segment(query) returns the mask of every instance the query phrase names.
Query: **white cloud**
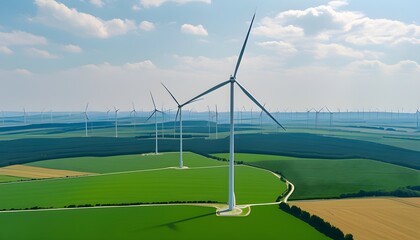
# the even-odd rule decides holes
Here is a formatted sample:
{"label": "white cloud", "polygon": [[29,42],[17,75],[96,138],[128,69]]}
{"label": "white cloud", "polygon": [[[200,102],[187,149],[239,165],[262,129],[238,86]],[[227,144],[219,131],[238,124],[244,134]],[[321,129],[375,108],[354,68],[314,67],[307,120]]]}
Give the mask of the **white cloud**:
{"label": "white cloud", "polygon": [[0,46],[0,53],[2,53],[8,55],[12,55],[14,52],[9,48],[4,46]]}
{"label": "white cloud", "polygon": [[181,27],[181,32],[188,34],[204,36],[208,36],[208,32],[207,31],[201,24],[196,26],[189,24],[183,24]]}
{"label": "white cloud", "polygon": [[346,42],[357,45],[380,44],[396,44],[402,42],[408,42],[414,44],[420,44],[420,26],[413,24],[409,24],[399,21],[387,19],[372,19],[359,12],[351,11],[345,11],[338,8],[347,4],[347,1],[333,1],[328,4],[315,7],[308,8],[304,10],[290,10],[281,12],[274,17],[267,17],[263,18],[259,25],[255,30],[255,34],[267,37],[280,39],[291,36],[318,37],[318,39],[327,40],[332,38],[340,40],[344,39]]}
{"label": "white cloud", "polygon": [[334,8],[338,8],[348,5],[348,2],[345,0],[336,0],[328,2],[328,5]]}
{"label": "white cloud", "polygon": [[185,4],[195,2],[203,3],[207,4],[211,4],[211,0],[140,0],[138,4],[133,5],[132,9],[135,10],[139,10],[142,8],[146,8],[159,7],[165,3],[170,2],[172,2],[178,4]]}
{"label": "white cloud", "polygon": [[293,53],[297,51],[297,49],[290,43],[282,41],[268,41],[264,42],[260,42],[256,44],[264,48],[274,50],[283,53]]}
{"label": "white cloud", "polygon": [[147,21],[143,21],[139,24],[139,28],[145,31],[151,31],[155,29],[155,24],[151,22]]}
{"label": "white cloud", "polygon": [[134,63],[127,63],[123,65],[123,69],[124,68],[128,70],[133,70],[150,69],[156,69],[156,67],[151,60],[147,60],[143,61]]}
{"label": "white cloud", "polygon": [[103,7],[105,3],[104,4],[103,0],[89,0],[89,2],[99,8]]}
{"label": "white cloud", "polygon": [[81,47],[76,45],[70,44],[66,45],[62,48],[66,51],[72,53],[81,53],[82,51]]}
{"label": "white cloud", "polygon": [[14,31],[10,32],[0,32],[0,45],[6,46],[17,45],[43,45],[47,44],[47,39],[44,37],[31,34],[26,32],[20,31]]}
{"label": "white cloud", "polygon": [[62,3],[59,3],[54,0],[34,0],[38,8],[38,14],[31,20],[53,27],[80,35],[99,38],[108,38],[117,35],[122,35],[136,29],[136,25],[134,21],[126,19],[120,19],[102,20],[102,19],[86,13],[80,12],[73,8],[69,8]]}
{"label": "white cloud", "polygon": [[315,58],[322,59],[332,56],[341,56],[353,58],[362,58],[366,55],[361,51],[358,51],[348,47],[338,44],[318,44],[315,50]]}
{"label": "white cloud", "polygon": [[58,58],[58,56],[50,53],[48,51],[35,48],[28,48],[30,49],[26,49],[26,53],[31,56],[33,57],[40,58],[50,59],[54,59]]}
{"label": "white cloud", "polygon": [[32,75],[32,72],[28,71],[30,70],[19,68],[18,68],[14,70],[14,72],[20,75],[27,76]]}

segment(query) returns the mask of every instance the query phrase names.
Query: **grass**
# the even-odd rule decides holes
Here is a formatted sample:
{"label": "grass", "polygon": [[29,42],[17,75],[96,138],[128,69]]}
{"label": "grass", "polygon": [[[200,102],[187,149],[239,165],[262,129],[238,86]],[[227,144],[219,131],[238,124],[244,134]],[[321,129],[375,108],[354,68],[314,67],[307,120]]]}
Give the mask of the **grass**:
{"label": "grass", "polygon": [[275,206],[261,206],[252,208],[252,213],[247,217],[216,217],[213,208],[189,206],[167,206],[161,207],[112,208],[108,209],[86,209],[59,211],[29,212],[19,213],[0,213],[0,239],[59,239],[63,240],[72,239],[102,239],[182,239],[186,240],[191,239],[276,239],[280,237],[284,239],[310,239],[314,240],[327,238],[305,223],[280,210]]}
{"label": "grass", "polygon": [[0,183],[3,182],[10,182],[22,180],[24,180],[27,178],[17,177],[4,175],[0,175]]}
{"label": "grass", "polygon": [[[340,160],[310,159],[268,155],[244,154],[235,154],[235,161],[243,161],[251,165],[275,171],[280,172],[295,185],[296,189],[290,199],[330,198],[337,197],[341,194],[346,193],[354,193],[363,190],[367,191],[382,190],[394,190],[399,187],[420,185],[420,171],[399,166],[366,159],[346,159]],[[228,154],[216,154],[216,156],[228,158]]]}
{"label": "grass", "polygon": [[[25,165],[39,167],[69,170],[83,172],[108,173],[113,172],[131,171],[135,170],[152,169],[168,167],[179,167],[179,153],[164,153],[157,155],[126,155],[106,157],[86,157],[70,158],[56,159],[34,162]],[[211,160],[190,152],[185,152],[183,155],[184,166],[192,167],[215,166],[226,165],[228,163]]]}
{"label": "grass", "polygon": [[[122,203],[177,201],[211,201],[227,202],[228,172],[227,166],[213,168],[180,170],[176,169],[170,169],[154,171],[134,172],[92,176],[42,181],[23,182],[14,184],[0,184],[0,209],[40,207],[63,207],[67,205]],[[236,171],[236,198],[238,203],[250,203],[273,202],[286,188],[285,184],[269,172],[245,166],[237,166]],[[202,157],[205,161],[209,160]]]}

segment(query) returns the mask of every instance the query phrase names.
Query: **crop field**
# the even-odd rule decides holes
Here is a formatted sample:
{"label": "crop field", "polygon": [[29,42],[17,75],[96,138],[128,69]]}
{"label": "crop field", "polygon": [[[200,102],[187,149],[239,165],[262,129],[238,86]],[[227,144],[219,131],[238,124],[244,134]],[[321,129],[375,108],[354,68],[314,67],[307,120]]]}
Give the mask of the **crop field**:
{"label": "crop field", "polygon": [[[215,239],[258,239],[262,236],[266,239],[277,239],[280,233],[282,238],[294,240],[307,239],[319,240],[328,238],[305,223],[284,212],[280,211],[277,206],[261,206],[252,208],[252,213],[247,217],[217,217],[214,213],[215,209],[207,207],[183,206],[147,206],[143,207],[125,207],[102,209],[85,209],[54,211],[22,212],[16,213],[0,213],[0,239],[12,239],[16,240],[27,239],[82,239],[102,239]],[[26,231],[16,231],[18,226]]]}
{"label": "crop field", "polygon": [[22,180],[24,180],[27,178],[17,177],[5,175],[0,175],[0,183],[3,182],[10,182]]}
{"label": "crop field", "polygon": [[367,240],[372,239],[399,239],[416,240],[420,235],[420,198],[371,198],[367,199],[324,200],[296,201],[290,203],[321,217],[338,227],[344,231],[350,232],[354,235],[355,239]]}
{"label": "crop field", "polygon": [[[141,154],[131,155],[125,155],[105,157],[90,157],[68,158],[56,159],[33,162],[25,165],[30,166],[77,171],[86,172],[104,173],[128,171],[151,169],[170,167],[175,167],[179,166],[179,153],[165,153],[157,155],[152,154],[146,155]],[[199,167],[214,166],[227,165],[226,162],[215,161],[190,152],[185,152],[183,155],[184,166],[191,167]]]}
{"label": "crop field", "polygon": [[[354,193],[363,190],[367,191],[382,190],[394,190],[400,187],[420,185],[420,171],[399,166],[366,159],[344,159],[340,160],[326,159],[298,158],[269,155],[243,154],[239,153],[235,154],[235,161],[243,161],[248,164],[270,170],[276,172],[280,172],[295,185],[296,189],[291,198],[292,199],[328,198],[337,197],[341,194],[346,193]],[[216,156],[228,158],[228,154],[216,154]]]}
{"label": "crop field", "polygon": [[13,165],[1,168],[0,169],[0,174],[5,175],[17,177],[36,179],[49,178],[70,177],[88,175],[91,173],[84,172],[80,172],[65,170],[52,169],[48,168],[30,166],[20,165]]}
{"label": "crop field", "polygon": [[[196,161],[203,161],[205,166],[196,168],[182,169],[143,170],[95,175],[62,179],[54,179],[43,181],[20,182],[0,185],[0,209],[43,207],[63,207],[67,205],[126,203],[170,201],[210,201],[226,202],[228,174],[228,168],[224,163],[196,156]],[[266,171],[239,165],[236,169],[236,198],[239,204],[246,203],[274,202],[279,195],[285,191],[286,187],[276,176]],[[208,166],[208,161],[213,161],[221,164],[218,166]]]}

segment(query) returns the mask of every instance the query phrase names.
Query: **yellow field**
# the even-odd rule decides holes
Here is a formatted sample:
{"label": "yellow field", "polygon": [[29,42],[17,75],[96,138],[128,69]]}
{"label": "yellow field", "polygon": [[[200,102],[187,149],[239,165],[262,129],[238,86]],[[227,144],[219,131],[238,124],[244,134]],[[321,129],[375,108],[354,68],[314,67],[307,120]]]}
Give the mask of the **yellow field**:
{"label": "yellow field", "polygon": [[297,201],[289,202],[293,205],[295,205],[306,211],[319,216],[330,223],[339,228],[344,232],[353,234],[354,239],[366,239],[370,240],[377,239],[381,239],[416,240],[420,238],[420,198],[369,198],[367,199],[353,199],[331,200]]}
{"label": "yellow field", "polygon": [[4,175],[17,177],[32,178],[38,179],[49,178],[68,177],[86,175],[91,174],[91,173],[71,171],[65,170],[61,170],[45,168],[36,167],[21,165],[13,165],[1,168],[0,169],[0,175]]}

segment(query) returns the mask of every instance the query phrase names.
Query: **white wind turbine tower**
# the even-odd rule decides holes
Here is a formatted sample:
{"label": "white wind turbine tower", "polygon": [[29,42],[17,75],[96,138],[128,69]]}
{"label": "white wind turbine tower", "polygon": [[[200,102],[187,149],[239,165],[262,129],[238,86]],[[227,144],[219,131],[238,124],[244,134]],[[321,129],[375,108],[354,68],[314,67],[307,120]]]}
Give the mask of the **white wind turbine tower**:
{"label": "white wind turbine tower", "polygon": [[151,114],[147,120],[146,119],[146,123],[154,114],[155,120],[155,154],[158,154],[158,137],[157,120],[157,113],[162,113],[163,115],[163,112],[159,111],[156,107],[156,106],[152,93],[150,92],[151,97],[154,108],[153,112]]}
{"label": "white wind turbine tower", "polygon": [[216,111],[215,116],[216,125],[215,134],[217,140],[218,138],[218,110],[217,105],[216,103],[215,108]]}
{"label": "white wind turbine tower", "polygon": [[117,109],[114,105],[115,117],[115,137],[118,138],[118,113],[119,109]]}
{"label": "white wind turbine tower", "polygon": [[85,136],[88,137],[88,122],[89,120],[87,112],[89,104],[90,103],[88,103],[85,108],[84,114],[85,118]]}
{"label": "white wind turbine tower", "polygon": [[130,115],[132,115],[134,119],[133,118],[133,122],[134,130],[136,130],[136,120],[137,114],[134,103],[132,103],[132,108],[133,108],[131,112],[130,111]]}
{"label": "white wind turbine tower", "polygon": [[27,109],[23,108],[23,114],[24,122],[26,125],[27,122],[27,118],[26,120],[27,117],[26,110]]}
{"label": "white wind turbine tower", "polygon": [[319,114],[325,107],[322,108],[318,110],[319,111],[315,110],[316,115],[315,122],[315,127],[318,128],[318,120]]}
{"label": "white wind turbine tower", "polygon": [[243,91],[248,98],[249,98],[280,126],[284,129],[282,125],[251,95],[236,79],[236,76],[243,56],[252,26],[255,18],[255,14],[254,14],[239,56],[237,62],[233,75],[231,75],[230,79],[219,84],[211,88],[188,101],[185,103],[187,104],[199,98],[220,88],[230,83],[230,148],[229,171],[229,178],[228,207],[227,211],[233,211],[236,207],[236,201],[234,191],[234,88],[235,84]]}
{"label": "white wind turbine tower", "polygon": [[329,126],[329,131],[331,135],[332,130],[333,116],[333,112],[330,111],[328,107],[325,107],[325,108],[329,113],[330,117]]}
{"label": "white wind turbine tower", "polygon": [[111,110],[112,109],[108,109],[107,112],[107,121],[109,121],[109,113]]}
{"label": "white wind turbine tower", "polygon": [[[182,170],[183,166],[183,136],[182,117],[182,108],[187,104],[180,104],[178,101],[166,86],[162,83],[161,83],[163,86],[171,96],[177,105],[178,110],[177,111],[174,122],[178,119],[178,115],[179,117],[179,127],[180,131],[179,135],[180,143],[180,161],[179,166]],[[194,101],[193,101],[189,103],[195,102],[200,100],[202,99],[197,99]],[[156,112],[156,109],[155,110]],[[156,151],[157,153],[157,150]]]}

